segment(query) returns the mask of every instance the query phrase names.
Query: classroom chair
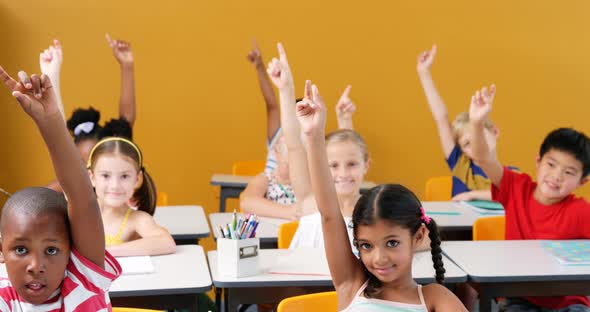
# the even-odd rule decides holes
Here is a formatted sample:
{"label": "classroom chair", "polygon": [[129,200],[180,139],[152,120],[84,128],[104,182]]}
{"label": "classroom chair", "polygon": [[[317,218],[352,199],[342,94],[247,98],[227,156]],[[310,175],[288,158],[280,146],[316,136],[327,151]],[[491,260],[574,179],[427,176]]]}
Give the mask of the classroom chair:
{"label": "classroom chair", "polygon": [[112,307],[112,312],[163,312],[160,310],[152,310],[148,309],[132,308],[116,307]]}
{"label": "classroom chair", "polygon": [[452,176],[440,176],[429,178],[426,183],[426,201],[450,201],[452,197]]}
{"label": "classroom chair", "polygon": [[278,237],[277,244],[279,249],[285,249],[289,248],[291,242],[296,231],[298,227],[299,223],[298,221],[292,221],[294,222],[285,223],[280,225],[278,233]]}
{"label": "classroom chair", "polygon": [[167,193],[162,191],[158,191],[157,194],[157,201],[156,206],[168,206],[168,197]]}
{"label": "classroom chair", "polygon": [[233,162],[232,169],[232,174],[237,175],[252,176],[257,175],[263,172],[266,166],[265,161],[257,160],[244,160],[240,161]]}
{"label": "classroom chair", "polygon": [[505,216],[501,215],[502,216],[495,216],[483,217],[479,218],[474,222],[473,227],[473,240],[505,240]]}
{"label": "classroom chair", "polygon": [[312,311],[337,311],[337,296],[335,290],[330,292],[325,292],[309,294],[298,296],[296,296],[284,299],[279,303],[277,312],[289,312]]}

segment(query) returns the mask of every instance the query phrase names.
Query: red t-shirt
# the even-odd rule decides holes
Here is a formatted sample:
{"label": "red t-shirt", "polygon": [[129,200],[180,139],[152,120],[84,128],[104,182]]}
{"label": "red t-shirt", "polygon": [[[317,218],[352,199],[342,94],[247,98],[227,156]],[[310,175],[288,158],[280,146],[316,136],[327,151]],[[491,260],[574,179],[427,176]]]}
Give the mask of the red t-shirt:
{"label": "red t-shirt", "polygon": [[[535,200],[533,195],[537,185],[527,174],[518,173],[505,168],[499,188],[492,184],[492,199],[499,202],[504,206],[506,214],[506,230],[505,234],[507,240],[550,239],[560,240],[569,239],[590,239],[590,204],[584,199],[571,194],[566,197],[561,201],[552,205],[544,205]],[[541,307],[552,309],[564,308],[574,304],[583,304],[590,307],[589,299],[584,296],[562,296],[560,297],[526,297],[527,300]]]}

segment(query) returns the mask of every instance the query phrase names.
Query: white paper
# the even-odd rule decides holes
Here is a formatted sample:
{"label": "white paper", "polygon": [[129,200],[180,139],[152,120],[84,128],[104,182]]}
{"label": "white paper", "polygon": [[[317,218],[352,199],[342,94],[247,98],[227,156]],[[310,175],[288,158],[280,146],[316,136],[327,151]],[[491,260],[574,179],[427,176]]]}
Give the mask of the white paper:
{"label": "white paper", "polygon": [[146,274],[153,273],[155,270],[150,256],[134,256],[130,257],[117,257],[116,259],[122,267],[122,274],[125,275]]}

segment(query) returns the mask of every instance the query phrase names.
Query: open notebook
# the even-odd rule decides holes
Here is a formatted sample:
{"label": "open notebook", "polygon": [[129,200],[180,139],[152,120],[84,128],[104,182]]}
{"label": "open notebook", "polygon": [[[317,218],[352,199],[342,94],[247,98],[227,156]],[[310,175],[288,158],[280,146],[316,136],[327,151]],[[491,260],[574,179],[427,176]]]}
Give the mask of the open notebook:
{"label": "open notebook", "polygon": [[154,267],[150,256],[133,256],[131,257],[117,257],[116,259],[121,266],[123,275],[146,274],[154,272]]}
{"label": "open notebook", "polygon": [[586,240],[572,240],[570,241],[543,241],[542,244],[545,250],[554,256],[561,265],[590,265],[590,241]]}
{"label": "open notebook", "polygon": [[271,274],[300,275],[325,276],[330,276],[330,273],[324,249],[316,248],[297,248],[278,255],[276,261],[272,264],[268,273]]}
{"label": "open notebook", "polygon": [[462,202],[460,203],[469,207],[480,214],[501,215],[505,214],[504,207],[498,202],[483,200],[474,200],[470,201]]}

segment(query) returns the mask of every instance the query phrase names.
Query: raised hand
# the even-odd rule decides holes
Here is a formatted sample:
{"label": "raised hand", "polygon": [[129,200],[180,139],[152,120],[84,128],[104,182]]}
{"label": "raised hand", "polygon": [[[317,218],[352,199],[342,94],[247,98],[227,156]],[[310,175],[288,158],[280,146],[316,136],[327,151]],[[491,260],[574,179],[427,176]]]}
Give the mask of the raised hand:
{"label": "raised hand", "polygon": [[352,86],[348,85],[341,96],[336,105],[336,111],[339,127],[340,129],[347,128],[352,129],[352,116],[356,110],[356,106],[349,97],[349,94]]}
{"label": "raised hand", "polygon": [[304,99],[296,104],[296,111],[297,117],[301,126],[301,130],[304,134],[309,135],[321,133],[324,131],[326,122],[326,108],[323,99],[320,95],[317,86],[312,85],[311,81],[307,80],[305,86]]}
{"label": "raised hand", "polygon": [[417,71],[421,73],[430,71],[430,69],[434,61],[434,57],[435,57],[437,50],[437,46],[435,45],[437,44],[433,45],[430,51],[425,51],[421,53],[418,57],[417,66]]}
{"label": "raised hand", "polygon": [[41,53],[39,57],[40,63],[40,68],[42,73],[47,75],[51,78],[55,77],[59,78],[60,71],[63,60],[63,53],[61,45],[58,40],[54,40],[52,45],[50,46]]}
{"label": "raised hand", "polygon": [[482,89],[477,91],[472,97],[469,112],[469,117],[472,122],[482,122],[487,119],[487,117],[491,111],[492,107],[493,100],[496,92],[496,87],[492,84],[489,89],[489,91],[487,87],[483,87]]}
{"label": "raised hand", "polygon": [[269,62],[267,70],[271,80],[275,85],[279,89],[283,89],[293,87],[293,80],[290,68],[287,59],[286,53],[281,43],[278,43],[279,58],[274,58]]}
{"label": "raised hand", "polygon": [[134,60],[130,42],[119,40],[112,40],[108,32],[105,36],[108,43],[112,51],[114,56],[121,65],[126,65],[133,64]]}
{"label": "raised hand", "polygon": [[14,79],[0,66],[0,79],[17,100],[25,112],[37,122],[41,122],[45,119],[56,114],[61,116],[58,107],[57,102],[51,82],[47,75],[40,76],[35,74],[29,77],[23,70],[18,73],[19,81]]}
{"label": "raised hand", "polygon": [[248,53],[247,58],[249,62],[253,64],[256,68],[264,66],[261,53],[258,46],[256,41],[252,38],[253,49]]}

